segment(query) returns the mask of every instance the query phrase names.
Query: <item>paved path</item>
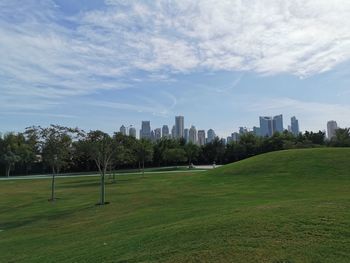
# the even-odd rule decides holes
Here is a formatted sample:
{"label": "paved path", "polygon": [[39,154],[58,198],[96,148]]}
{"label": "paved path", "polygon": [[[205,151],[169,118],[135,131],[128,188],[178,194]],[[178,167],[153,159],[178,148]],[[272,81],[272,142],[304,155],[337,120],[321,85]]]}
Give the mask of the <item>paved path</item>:
{"label": "paved path", "polygon": [[[5,177],[0,177],[0,181],[13,180],[26,180],[45,179],[52,178],[52,175],[33,175],[31,176],[10,176],[9,178]],[[204,169],[195,169],[193,170],[189,170],[169,171],[163,171],[145,172],[145,174],[157,174],[178,173],[199,172],[207,171]],[[85,174],[81,175],[57,175],[56,178],[64,178],[83,177],[94,177],[101,176],[98,174]],[[125,172],[127,173],[118,173],[114,174],[117,176],[124,175],[140,175],[143,173],[141,172],[135,172],[129,173]]]}

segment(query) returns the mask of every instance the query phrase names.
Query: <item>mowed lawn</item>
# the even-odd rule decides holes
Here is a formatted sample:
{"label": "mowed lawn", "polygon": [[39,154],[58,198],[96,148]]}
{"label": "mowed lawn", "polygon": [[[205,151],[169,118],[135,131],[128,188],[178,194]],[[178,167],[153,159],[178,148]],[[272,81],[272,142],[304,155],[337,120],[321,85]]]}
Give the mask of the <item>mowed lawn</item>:
{"label": "mowed lawn", "polygon": [[98,202],[99,186],[99,177],[73,178],[62,178],[57,180],[57,196],[61,198],[55,203],[49,203],[50,179],[32,180],[0,181],[0,262],[279,262],[350,262],[350,149],[332,149],[328,148],[284,151],[265,154],[206,172],[135,175],[121,175],[115,184],[107,183],[107,200],[112,203],[103,207],[94,205]]}

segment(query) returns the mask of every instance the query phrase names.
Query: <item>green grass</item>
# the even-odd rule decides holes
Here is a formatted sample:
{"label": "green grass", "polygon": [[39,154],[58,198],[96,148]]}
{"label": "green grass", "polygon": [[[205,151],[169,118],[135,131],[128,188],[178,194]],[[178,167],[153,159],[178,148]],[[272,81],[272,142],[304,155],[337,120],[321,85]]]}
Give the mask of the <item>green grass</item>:
{"label": "green grass", "polygon": [[48,203],[50,180],[0,181],[0,231],[0,262],[277,262],[350,262],[350,149],[327,149],[292,150],[265,154],[207,172],[156,174],[119,176],[117,184],[107,184],[107,199],[111,204],[101,207],[93,205],[98,201],[98,177],[62,178],[57,181],[57,194],[61,199],[54,204]]}

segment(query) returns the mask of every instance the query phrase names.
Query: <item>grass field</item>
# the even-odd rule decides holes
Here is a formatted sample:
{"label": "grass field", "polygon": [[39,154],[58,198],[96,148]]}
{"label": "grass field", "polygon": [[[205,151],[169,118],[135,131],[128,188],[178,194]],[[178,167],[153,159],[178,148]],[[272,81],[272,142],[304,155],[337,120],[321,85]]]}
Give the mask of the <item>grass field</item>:
{"label": "grass field", "polygon": [[0,181],[0,262],[277,262],[350,262],[350,149],[329,149],[285,150],[262,155],[206,172],[157,174],[119,176],[117,184],[107,184],[107,201],[112,202],[104,207],[94,206],[98,199],[98,177],[74,178],[62,178],[57,181],[57,196],[61,198],[54,204],[48,202],[50,179],[34,180]]}

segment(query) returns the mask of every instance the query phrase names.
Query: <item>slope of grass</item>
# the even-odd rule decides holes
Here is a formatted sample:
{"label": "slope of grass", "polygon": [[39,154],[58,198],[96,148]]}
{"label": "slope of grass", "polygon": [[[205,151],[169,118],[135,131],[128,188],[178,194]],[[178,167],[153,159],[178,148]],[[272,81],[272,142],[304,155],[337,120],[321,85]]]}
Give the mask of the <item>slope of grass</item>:
{"label": "slope of grass", "polygon": [[57,181],[57,192],[60,199],[54,204],[47,202],[50,180],[0,181],[0,262],[349,262],[350,256],[350,149],[331,149],[327,148],[276,152],[258,156],[207,172],[167,174],[127,175],[119,176],[117,184],[107,184],[108,201],[112,203],[102,208],[94,205],[98,200],[98,178],[62,178]]}

